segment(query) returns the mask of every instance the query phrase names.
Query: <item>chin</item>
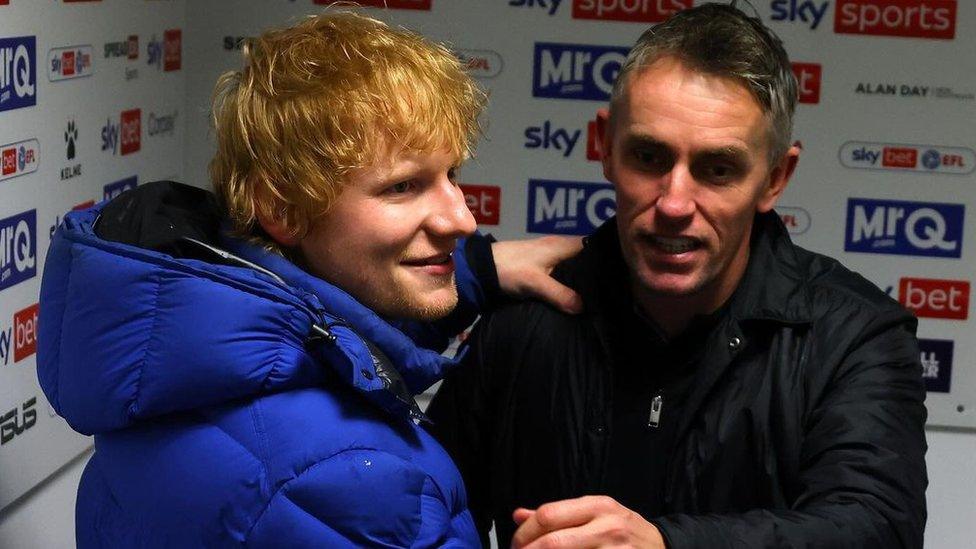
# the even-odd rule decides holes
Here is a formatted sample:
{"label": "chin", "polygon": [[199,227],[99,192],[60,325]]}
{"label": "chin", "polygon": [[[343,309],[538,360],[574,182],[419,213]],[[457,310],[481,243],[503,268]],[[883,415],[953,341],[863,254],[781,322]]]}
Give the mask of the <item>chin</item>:
{"label": "chin", "polygon": [[416,288],[409,284],[394,284],[390,287],[390,291],[369,301],[367,305],[382,317],[408,320],[429,321],[437,320],[446,316],[457,306],[458,300],[457,292],[452,276],[450,283],[434,289],[426,288]]}

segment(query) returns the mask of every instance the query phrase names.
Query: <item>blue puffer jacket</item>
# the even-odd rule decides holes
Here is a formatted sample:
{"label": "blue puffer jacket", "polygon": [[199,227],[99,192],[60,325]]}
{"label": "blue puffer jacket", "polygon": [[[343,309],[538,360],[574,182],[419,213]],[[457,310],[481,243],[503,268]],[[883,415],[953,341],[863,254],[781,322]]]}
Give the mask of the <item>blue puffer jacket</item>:
{"label": "blue puffer jacket", "polygon": [[[84,471],[77,502],[77,540],[79,547],[470,547],[479,545],[460,476],[444,450],[410,419],[420,414],[411,396],[437,380],[455,362],[421,347],[339,289],[307,274],[284,259],[238,240],[224,239],[222,248],[256,266],[251,268],[173,256],[99,238],[92,228],[100,209],[69,213],[51,243],[42,284],[38,372],[43,390],[57,411],[79,432],[95,435],[96,451]],[[479,290],[461,254],[455,253],[459,283],[470,305]]]}

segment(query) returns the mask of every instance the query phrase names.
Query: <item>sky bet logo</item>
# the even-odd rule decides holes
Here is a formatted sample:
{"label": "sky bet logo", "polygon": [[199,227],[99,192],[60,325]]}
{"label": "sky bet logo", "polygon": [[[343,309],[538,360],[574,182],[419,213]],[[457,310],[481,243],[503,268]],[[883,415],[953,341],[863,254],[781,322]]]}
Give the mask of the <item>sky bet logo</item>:
{"label": "sky bet logo", "polygon": [[501,190],[498,186],[466,185],[460,185],[465,198],[466,203],[476,221],[480,225],[498,225],[500,220]]}
{"label": "sky bet logo", "polygon": [[946,393],[950,392],[952,366],[954,350],[954,342],[949,340],[919,339],[920,359],[923,371],[922,375],[926,386],[926,390],[930,392],[939,392]]}
{"label": "sky bet logo", "polygon": [[32,36],[0,39],[0,112],[36,105],[36,38]]}
{"label": "sky bet logo", "polygon": [[1,181],[34,172],[38,169],[39,163],[39,144],[36,139],[33,139],[0,146],[0,181]]}
{"label": "sky bet logo", "polygon": [[820,102],[820,97],[822,74],[822,65],[814,63],[792,63],[792,68],[797,82],[799,95],[798,100],[800,104],[816,104]]}
{"label": "sky bet logo", "polygon": [[965,206],[957,204],[930,203],[852,198],[848,200],[845,242],[845,251],[854,252],[954,258],[961,258]]}
{"label": "sky bet logo", "polygon": [[968,148],[933,146],[935,145],[914,145],[859,142],[848,142],[842,146],[839,153],[841,164],[848,168],[863,169],[875,169],[954,174],[958,175],[971,173],[976,167],[976,152]]}
{"label": "sky bet logo", "polygon": [[530,180],[528,191],[527,232],[538,233],[580,235],[587,235],[615,214],[615,194],[611,184],[542,180]]}
{"label": "sky bet logo", "polygon": [[181,46],[182,40],[181,29],[173,29],[164,31],[164,37],[162,42],[158,41],[154,34],[147,44],[147,64],[163,70],[165,72],[177,71],[181,69]]}
{"label": "sky bet logo", "polygon": [[970,283],[966,281],[916,278],[901,278],[899,284],[899,302],[918,317],[958,320],[964,320],[968,318],[970,288]]}
{"label": "sky bet logo", "polygon": [[103,189],[103,200],[108,201],[117,197],[128,190],[135,189],[137,186],[137,176],[133,176],[105,185]]}
{"label": "sky bet logo", "polygon": [[36,210],[30,210],[11,217],[0,220],[0,291],[34,277],[36,273]]}
{"label": "sky bet logo", "polygon": [[582,133],[580,129],[570,130],[559,128],[555,128],[551,122],[547,120],[540,126],[534,126],[526,129],[524,135],[526,139],[524,146],[529,149],[539,149],[546,150],[553,149],[560,152],[563,157],[569,157],[572,153]]}
{"label": "sky bet logo", "polygon": [[[121,125],[114,124],[110,118],[102,129],[102,151],[111,150],[113,154],[125,155],[139,151],[141,147],[141,109],[134,109],[121,112]],[[118,145],[121,140],[121,147]]]}
{"label": "sky bet logo", "polygon": [[835,10],[834,30],[836,33],[940,39],[953,39],[955,35],[957,0],[838,0]]}
{"label": "sky bet logo", "polygon": [[583,45],[548,43],[536,43],[534,53],[533,86],[533,96],[541,98],[593,100],[602,101],[609,100],[613,83],[628,52],[627,48],[608,46]]}
{"label": "sky bet logo", "polygon": [[15,363],[35,354],[37,342],[37,326],[39,305],[36,303],[14,314],[13,326],[4,330],[0,331],[0,365],[8,365],[12,355]]}
{"label": "sky bet logo", "polygon": [[829,6],[829,2],[817,2],[809,0],[776,0],[771,2],[772,20],[777,21],[801,22],[808,25],[811,30],[816,30],[819,26]]}

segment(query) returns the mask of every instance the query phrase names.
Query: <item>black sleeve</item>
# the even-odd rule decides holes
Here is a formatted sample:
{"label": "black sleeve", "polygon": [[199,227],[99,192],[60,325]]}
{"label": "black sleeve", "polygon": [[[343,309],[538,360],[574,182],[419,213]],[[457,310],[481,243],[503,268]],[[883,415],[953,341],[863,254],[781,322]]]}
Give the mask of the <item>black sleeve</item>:
{"label": "black sleeve", "polygon": [[926,478],[924,425],[926,417],[919,350],[914,334],[914,319],[908,320],[903,313],[880,314],[863,326],[806,421],[798,478],[801,491],[789,511],[756,510],[735,514],[691,515],[670,515],[654,519],[671,549],[702,548],[820,547],[827,548],[921,548],[926,517],[925,498]]}

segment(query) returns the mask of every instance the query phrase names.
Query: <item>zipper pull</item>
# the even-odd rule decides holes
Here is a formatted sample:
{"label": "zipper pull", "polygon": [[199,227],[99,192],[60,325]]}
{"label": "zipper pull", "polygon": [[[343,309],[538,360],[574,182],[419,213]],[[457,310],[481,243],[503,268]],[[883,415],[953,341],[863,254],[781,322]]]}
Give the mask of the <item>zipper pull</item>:
{"label": "zipper pull", "polygon": [[663,404],[663,395],[658,394],[652,399],[648,422],[648,427],[655,428],[659,427]]}

